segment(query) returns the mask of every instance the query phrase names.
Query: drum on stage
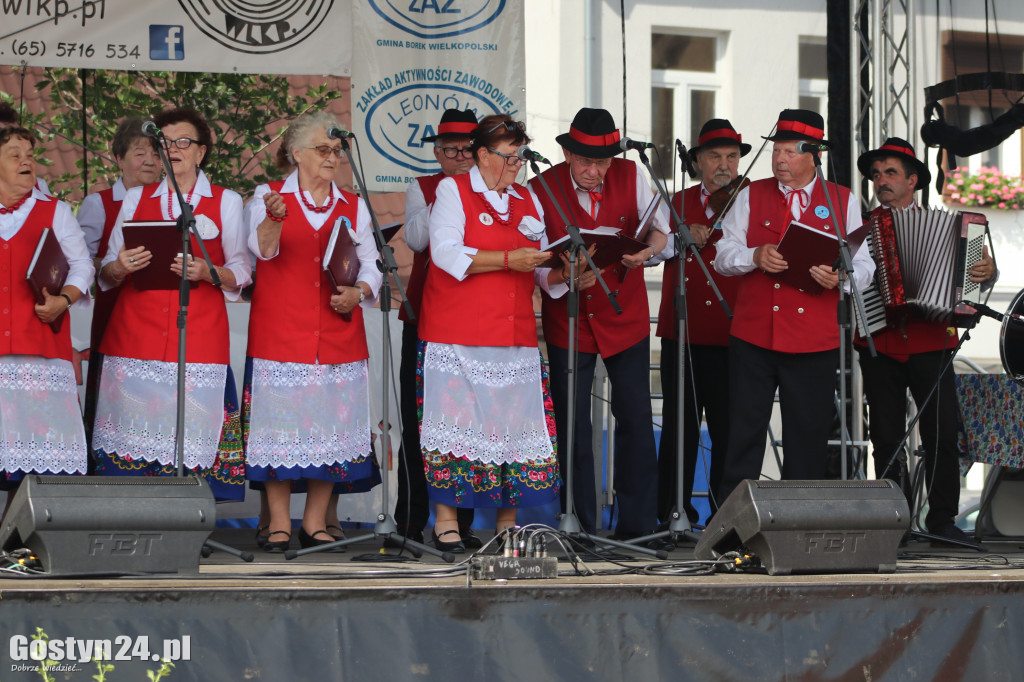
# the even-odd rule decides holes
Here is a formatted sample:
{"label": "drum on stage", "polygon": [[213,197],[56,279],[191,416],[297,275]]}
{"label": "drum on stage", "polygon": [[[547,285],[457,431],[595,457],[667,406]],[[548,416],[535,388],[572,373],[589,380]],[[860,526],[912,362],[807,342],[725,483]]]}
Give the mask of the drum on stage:
{"label": "drum on stage", "polygon": [[1020,290],[1013,299],[1002,320],[999,346],[1001,362],[1008,377],[1017,383],[1024,385],[1024,290]]}

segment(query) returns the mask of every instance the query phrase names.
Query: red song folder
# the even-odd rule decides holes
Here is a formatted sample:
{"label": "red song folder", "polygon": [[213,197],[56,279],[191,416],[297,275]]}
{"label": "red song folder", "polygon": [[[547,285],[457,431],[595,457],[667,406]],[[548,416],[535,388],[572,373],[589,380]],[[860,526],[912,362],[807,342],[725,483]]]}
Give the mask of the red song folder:
{"label": "red song folder", "polygon": [[[45,304],[44,289],[52,296],[59,295],[69,273],[69,265],[57,239],[51,228],[44,228],[41,235],[27,271],[26,279],[38,303]],[[63,313],[48,324],[55,333],[59,331],[62,323]]]}
{"label": "red song folder", "polygon": [[[142,246],[152,253],[152,258],[148,266],[130,273],[132,285],[138,290],[177,290],[180,285],[180,277],[169,269],[182,250],[182,238],[175,221],[125,221],[123,225],[124,245],[126,249],[136,248]],[[190,281],[190,288],[198,287],[198,282]]]}

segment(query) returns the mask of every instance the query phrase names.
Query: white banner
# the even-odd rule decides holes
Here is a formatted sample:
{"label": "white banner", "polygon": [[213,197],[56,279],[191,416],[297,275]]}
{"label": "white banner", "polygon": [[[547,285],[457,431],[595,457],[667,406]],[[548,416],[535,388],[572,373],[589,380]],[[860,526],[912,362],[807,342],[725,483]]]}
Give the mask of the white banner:
{"label": "white banner", "polygon": [[351,0],[4,0],[0,0],[0,64],[17,65],[132,70],[349,75],[351,56]]}
{"label": "white banner", "polygon": [[478,118],[494,113],[507,113],[517,118],[525,108],[525,82],[523,8],[519,0],[353,0],[353,52],[357,55],[351,75],[352,126],[367,157],[365,182],[370,191],[403,191],[414,177],[440,171],[433,154],[433,143],[421,143],[421,137],[433,135],[444,109],[474,110]]}

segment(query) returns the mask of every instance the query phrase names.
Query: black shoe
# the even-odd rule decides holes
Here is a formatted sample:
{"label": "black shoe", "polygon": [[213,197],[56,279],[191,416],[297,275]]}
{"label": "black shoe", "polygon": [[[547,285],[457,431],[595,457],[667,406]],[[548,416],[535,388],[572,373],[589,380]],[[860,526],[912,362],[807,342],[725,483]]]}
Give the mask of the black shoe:
{"label": "black shoe", "polygon": [[[311,534],[307,533],[304,528],[300,527],[299,536],[300,545],[303,549],[331,544],[338,541],[334,538],[325,530],[316,531]],[[344,551],[343,547],[332,548],[332,551]],[[323,535],[327,539],[320,539],[315,536]]]}
{"label": "black shoe", "polygon": [[472,530],[468,528],[464,529],[460,528],[459,531],[464,547],[468,550],[475,550],[480,549],[484,546],[482,540],[474,534]]}
{"label": "black shoe", "polygon": [[[270,553],[284,553],[289,549],[291,536],[290,532],[282,531],[272,531],[267,537],[263,545],[263,551]],[[276,535],[284,535],[286,539],[279,541],[271,541],[270,538]]]}
{"label": "black shoe", "polygon": [[[443,532],[439,537],[436,531],[432,531],[432,538],[436,549],[443,552],[447,552],[455,554],[462,554],[466,552],[466,548],[462,541],[458,531],[456,529]],[[460,537],[459,541],[453,542],[444,542],[438,538],[453,534]]]}
{"label": "black shoe", "polygon": [[261,526],[256,529],[255,541],[258,547],[262,549],[266,545],[267,541],[268,535],[263,535],[262,532],[268,530],[268,526]]}
{"label": "black shoe", "polygon": [[[975,539],[967,534],[953,523],[949,523],[935,530],[928,529],[928,535],[936,536],[941,539],[933,539],[932,544],[952,545],[955,543],[960,543],[974,549],[981,550],[985,550]],[[946,540],[953,542],[944,542]]]}

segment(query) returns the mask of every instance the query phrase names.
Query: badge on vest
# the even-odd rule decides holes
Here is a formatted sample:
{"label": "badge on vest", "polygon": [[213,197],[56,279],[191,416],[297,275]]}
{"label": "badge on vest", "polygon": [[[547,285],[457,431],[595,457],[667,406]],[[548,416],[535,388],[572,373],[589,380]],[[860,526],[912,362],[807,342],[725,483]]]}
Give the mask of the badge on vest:
{"label": "badge on vest", "polygon": [[485,226],[489,226],[493,224],[494,220],[490,214],[486,212],[481,212],[478,217],[479,222]]}
{"label": "badge on vest", "polygon": [[823,205],[819,205],[815,207],[815,214],[818,218],[822,219],[826,219],[831,215],[827,207]]}

